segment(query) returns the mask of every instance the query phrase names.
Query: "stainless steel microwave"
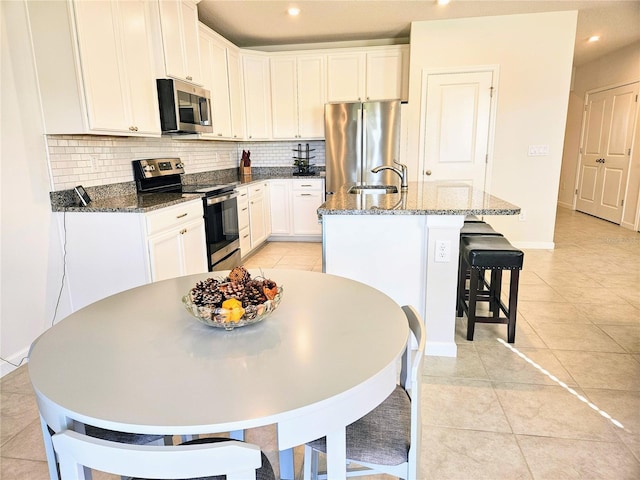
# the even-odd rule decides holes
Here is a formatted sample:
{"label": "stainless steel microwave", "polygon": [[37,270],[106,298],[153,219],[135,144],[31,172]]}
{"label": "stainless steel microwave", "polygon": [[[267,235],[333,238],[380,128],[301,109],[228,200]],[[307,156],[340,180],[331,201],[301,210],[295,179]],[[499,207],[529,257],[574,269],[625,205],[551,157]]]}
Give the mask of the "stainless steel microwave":
{"label": "stainless steel microwave", "polygon": [[170,79],[157,79],[157,84],[161,129],[163,133],[176,134],[199,133],[213,133],[211,118],[211,106],[210,91],[181,81]]}

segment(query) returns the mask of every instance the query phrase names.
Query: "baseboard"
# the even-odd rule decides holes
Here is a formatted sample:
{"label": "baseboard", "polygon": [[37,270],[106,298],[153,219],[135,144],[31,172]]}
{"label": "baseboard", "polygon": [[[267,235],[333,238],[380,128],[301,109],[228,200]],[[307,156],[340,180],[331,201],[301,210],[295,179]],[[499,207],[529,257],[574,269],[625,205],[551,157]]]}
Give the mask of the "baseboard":
{"label": "baseboard", "polygon": [[[0,377],[2,377],[17,369],[21,362],[25,359],[22,365],[27,363],[26,357],[28,356],[30,347],[24,349],[20,352],[11,357],[6,358],[5,361],[0,360]],[[7,364],[7,361],[12,362]]]}
{"label": "baseboard", "polygon": [[523,249],[538,249],[551,250],[555,249],[555,242],[511,242],[516,248]]}
{"label": "baseboard", "polygon": [[557,206],[571,210],[575,209],[574,208],[573,205],[565,202],[562,202],[558,201],[557,204]]}
{"label": "baseboard", "polygon": [[268,237],[268,241],[273,242],[315,242],[317,243],[322,242],[322,236],[282,236],[272,235]]}
{"label": "baseboard", "polygon": [[628,229],[634,231],[635,231],[635,225],[632,223],[623,221],[620,226],[626,229]]}

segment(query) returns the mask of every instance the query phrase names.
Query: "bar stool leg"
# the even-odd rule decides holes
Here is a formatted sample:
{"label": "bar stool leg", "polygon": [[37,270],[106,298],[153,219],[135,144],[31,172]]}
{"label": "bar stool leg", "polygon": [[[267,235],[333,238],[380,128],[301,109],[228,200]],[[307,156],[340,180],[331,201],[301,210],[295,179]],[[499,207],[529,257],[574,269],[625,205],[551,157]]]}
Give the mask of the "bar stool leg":
{"label": "bar stool leg", "polygon": [[509,303],[508,326],[508,343],[515,343],[516,322],[518,289],[520,269],[515,269],[510,271],[510,282]]}
{"label": "bar stool leg", "polygon": [[490,310],[493,314],[493,318],[499,318],[501,312],[500,308],[502,285],[502,270],[498,269],[494,269],[491,273],[490,300]]}
{"label": "bar stool leg", "polygon": [[467,317],[468,321],[467,330],[467,340],[472,341],[474,336],[476,309],[476,302],[478,287],[480,280],[480,270],[470,269],[469,294]]}
{"label": "bar stool leg", "polygon": [[457,299],[457,308],[456,317],[463,317],[463,312],[465,299],[466,281],[467,266],[465,260],[460,255],[459,261],[458,276]]}

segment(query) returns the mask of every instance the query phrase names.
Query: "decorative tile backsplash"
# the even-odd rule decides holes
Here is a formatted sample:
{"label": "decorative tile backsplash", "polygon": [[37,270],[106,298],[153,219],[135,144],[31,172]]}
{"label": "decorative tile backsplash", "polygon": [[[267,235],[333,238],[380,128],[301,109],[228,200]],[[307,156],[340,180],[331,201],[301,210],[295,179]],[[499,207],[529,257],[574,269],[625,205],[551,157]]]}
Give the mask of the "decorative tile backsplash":
{"label": "decorative tile backsplash", "polygon": [[[252,167],[293,167],[293,150],[297,149],[298,142],[234,142],[190,140],[173,137],[152,138],[79,135],[47,135],[49,157],[55,190],[63,190],[72,188],[77,185],[94,186],[133,181],[132,160],[148,158],[171,157],[180,157],[185,164],[185,173],[189,174],[238,167],[243,149],[251,152]],[[303,149],[309,143],[315,165],[325,165],[325,156],[324,141],[302,142]]]}

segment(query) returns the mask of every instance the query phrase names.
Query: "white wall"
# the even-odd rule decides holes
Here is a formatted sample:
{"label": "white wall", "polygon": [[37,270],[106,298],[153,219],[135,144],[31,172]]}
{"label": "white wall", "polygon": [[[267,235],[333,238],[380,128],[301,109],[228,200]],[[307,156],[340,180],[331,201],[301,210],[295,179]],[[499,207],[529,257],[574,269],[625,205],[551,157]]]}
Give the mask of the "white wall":
{"label": "white wall", "polygon": [[[49,197],[50,183],[35,75],[32,62],[23,2],[3,1],[1,5],[1,118],[1,220],[0,293],[1,297],[0,336],[0,357],[18,364],[27,353],[31,342],[51,324],[62,279],[62,258],[58,230],[52,216]],[[63,295],[57,318],[62,318],[68,311]],[[3,360],[0,364],[0,373],[5,374],[14,368]]]}
{"label": "white wall", "polygon": [[[552,248],[559,181],[577,16],[577,11],[419,22],[413,22],[411,32],[409,106],[410,124],[420,125],[420,111],[421,79],[423,69],[457,68],[465,66],[499,65],[498,100],[490,193],[519,206],[526,212],[526,221],[519,221],[518,217],[493,217],[488,221],[514,243],[526,248]],[[417,128],[410,132],[408,161],[413,161],[413,176],[417,174],[419,132]],[[549,145],[549,156],[527,157],[528,145]]]}
{"label": "white wall", "polygon": [[[574,83],[571,95],[571,102],[567,120],[565,148],[563,156],[562,171],[560,183],[561,187],[558,198],[558,203],[564,206],[573,207],[577,170],[579,158],[580,134],[582,126],[583,108],[586,92],[597,89],[640,81],[640,42],[630,45],[575,69]],[[628,228],[632,228],[636,225],[639,206],[640,178],[640,121],[636,126],[636,139],[632,156],[632,162],[629,174],[629,183],[625,200],[625,209],[623,214],[622,225]],[[563,190],[561,185],[572,186]]]}

